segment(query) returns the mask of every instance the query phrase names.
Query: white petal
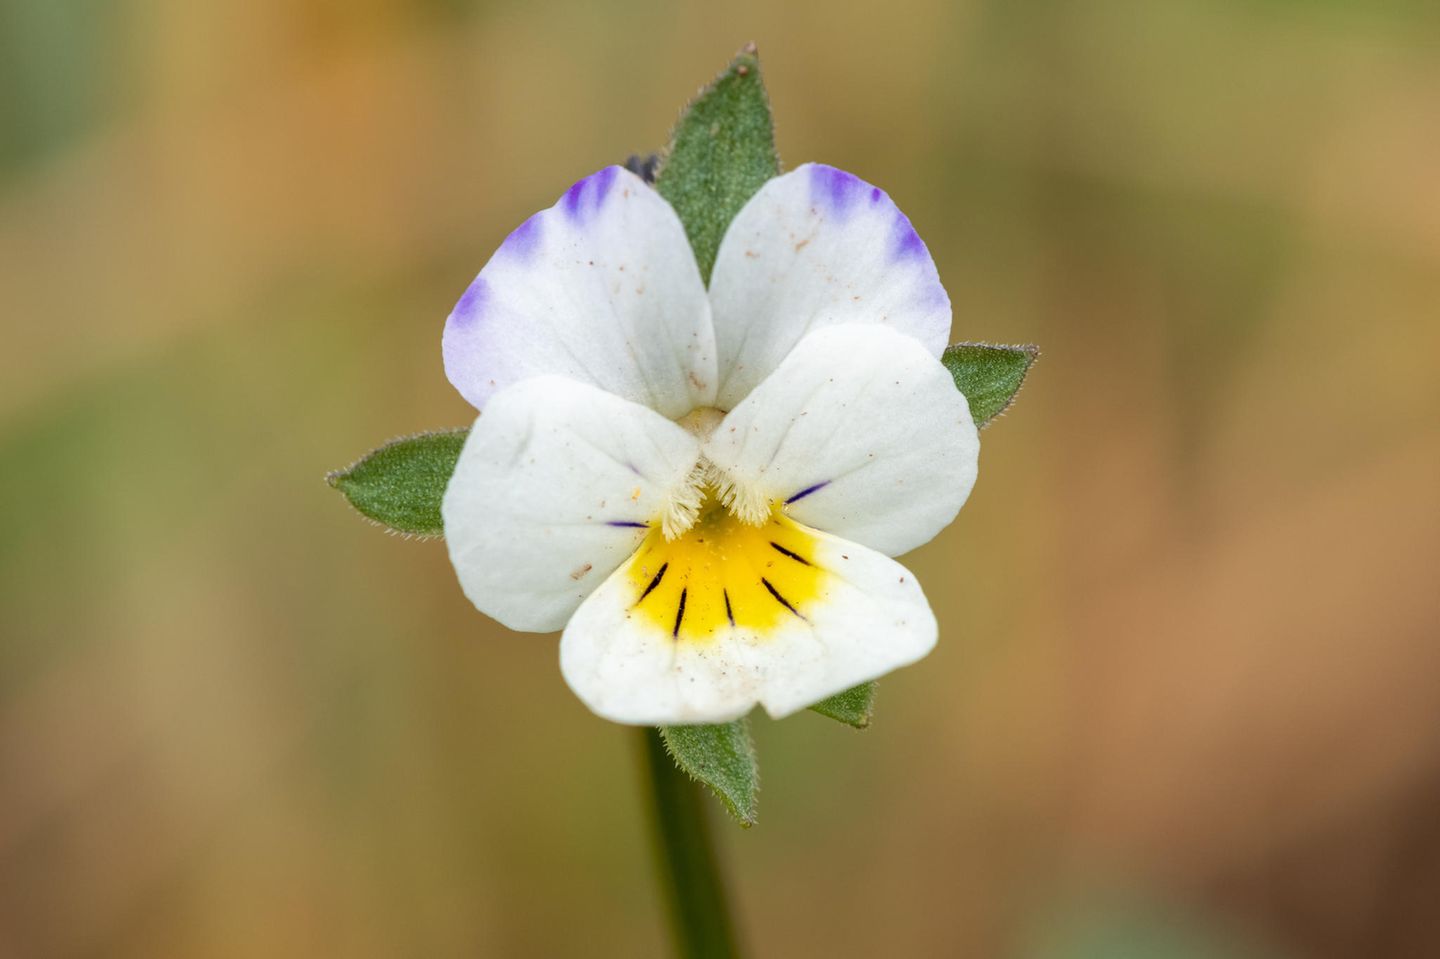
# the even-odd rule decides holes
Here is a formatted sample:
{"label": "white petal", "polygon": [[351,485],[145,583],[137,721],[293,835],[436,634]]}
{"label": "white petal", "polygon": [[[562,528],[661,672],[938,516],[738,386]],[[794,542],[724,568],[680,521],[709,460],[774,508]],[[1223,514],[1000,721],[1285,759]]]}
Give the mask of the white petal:
{"label": "white petal", "polygon": [[809,335],[749,397],[727,415],[708,440],[704,452],[737,487],[756,501],[785,503],[788,514],[801,522],[895,556],[925,543],[952,521],[973,488],[978,469],[979,439],[967,402],[944,367],[911,337],[874,324],[831,327]]}
{"label": "white petal", "polygon": [[468,401],[482,409],[496,391],[523,379],[544,374],[564,375],[650,407],[674,418],[714,401],[716,364],[709,303],[682,226],[673,209],[651,188],[622,167],[608,167],[575,184],[553,207],[538,213],[513,232],[479,274],[448,318],[442,342],[447,376]]}
{"label": "white petal", "polygon": [[[688,620],[676,631],[670,625],[683,584],[674,582],[658,611],[643,607],[660,596],[658,589],[646,597],[631,563],[621,567],[581,605],[561,637],[561,670],[567,682],[592,711],[615,722],[655,725],[727,722],[746,714],[758,703],[777,719],[925,656],[936,642],[937,624],[921,589],[907,569],[880,553],[813,530],[803,530],[809,541],[807,565],[819,578],[808,598],[789,598],[751,584],[751,592],[775,614],[774,624],[763,627],[714,623],[691,634]],[[777,552],[773,562],[780,565],[798,562]],[[768,572],[762,568],[753,571],[756,581]],[[698,589],[693,569],[688,589]],[[745,619],[745,611],[736,609],[734,618]],[[691,604],[715,601],[692,598]]]}
{"label": "white petal", "polygon": [[807,164],[768,182],[739,212],[721,242],[710,285],[719,362],[720,387],[717,406],[732,409],[775,368],[807,332],[839,323],[879,323],[915,337],[937,358],[947,343],[951,321],[950,303],[930,255],[908,220],[883,191],[841,170],[819,164]]}
{"label": "white petal", "polygon": [[539,631],[558,630],[584,598],[634,551],[677,490],[683,490],[699,451],[693,436],[657,413],[593,387],[558,377],[539,377],[495,394],[465,443],[441,507],[449,554],[465,594],[481,611],[515,630]]}

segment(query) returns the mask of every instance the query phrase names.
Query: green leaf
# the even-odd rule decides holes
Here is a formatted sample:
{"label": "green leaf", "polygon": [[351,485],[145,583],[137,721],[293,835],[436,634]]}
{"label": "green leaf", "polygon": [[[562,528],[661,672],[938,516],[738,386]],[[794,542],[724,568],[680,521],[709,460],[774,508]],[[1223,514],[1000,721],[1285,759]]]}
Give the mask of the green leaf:
{"label": "green leaf", "polygon": [[765,182],[779,173],[771,113],[754,44],[744,47],[725,71],[706,87],[680,116],[656,176],[656,188],[675,209],[685,227],[704,281],[708,283],[720,241],[734,216]]}
{"label": "green leaf", "polygon": [[951,373],[957,387],[967,399],[976,427],[983,428],[1011,406],[1039,352],[1036,346],[998,346],[974,343],[966,343],[947,347],[940,360]]}
{"label": "green leaf", "polygon": [[756,820],[758,780],[758,765],[746,718],[722,725],[694,725],[662,727],[660,732],[666,748],[680,769],[712,790],[721,800],[732,816],[744,827],[752,826]]}
{"label": "green leaf", "polygon": [[874,681],[869,681],[834,695],[809,707],[813,711],[827,717],[849,725],[857,729],[866,729],[872,720],[874,695],[878,684]]}
{"label": "green leaf", "polygon": [[327,482],[344,494],[354,508],[367,517],[396,532],[427,537],[442,535],[441,501],[468,432],[468,428],[419,434],[393,441],[370,453],[348,468],[327,474]]}

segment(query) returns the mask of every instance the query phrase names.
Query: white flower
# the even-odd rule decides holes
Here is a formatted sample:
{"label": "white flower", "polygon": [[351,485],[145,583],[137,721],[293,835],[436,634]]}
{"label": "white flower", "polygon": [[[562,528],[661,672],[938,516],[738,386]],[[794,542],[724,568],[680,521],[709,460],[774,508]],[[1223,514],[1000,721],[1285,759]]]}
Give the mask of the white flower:
{"label": "white flower", "polygon": [[707,293],[677,214],[650,186],[618,166],[598,171],[512,233],[459,301],[444,330],[444,356],[448,378],[482,412],[464,447],[442,505],[449,552],[464,592],[480,610],[516,630],[562,632],[560,658],[564,679],[594,712],[618,722],[654,725],[729,722],[759,703],[777,718],[923,657],[936,643],[937,623],[914,576],[889,557],[920,546],[953,520],[975,482],[979,444],[967,403],[938,359],[950,335],[950,305],[927,249],[886,194],[844,171],[812,163],[769,181],[735,218],[720,247]]}

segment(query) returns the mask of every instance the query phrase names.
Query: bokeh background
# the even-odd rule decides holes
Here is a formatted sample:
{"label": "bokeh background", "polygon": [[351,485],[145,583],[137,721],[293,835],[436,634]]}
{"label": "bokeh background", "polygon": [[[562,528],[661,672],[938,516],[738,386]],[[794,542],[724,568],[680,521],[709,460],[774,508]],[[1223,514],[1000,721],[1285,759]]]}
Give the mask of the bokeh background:
{"label": "bokeh background", "polygon": [[785,160],[825,159],[887,187],[927,239],[955,303],[955,339],[1041,343],[1045,352],[1015,410],[985,433],[980,484],[954,527],[908,558],[938,608],[943,641],[931,658],[882,682],[875,726],[860,734],[811,714],[756,725],[764,778],[760,826],[747,832],[717,822],[745,936],[757,956],[1416,957],[1440,955],[1440,6],[1426,0],[1169,2],[599,3],[362,0],[0,0],[0,957],[660,956],[666,947],[632,734],[590,716],[560,681],[554,638],[510,635],[467,606],[439,544],[393,539],[359,520],[321,478],[386,438],[472,418],[443,376],[438,337],[447,311],[505,233],[587,171],[661,144],[681,103],[748,39],[761,44]]}

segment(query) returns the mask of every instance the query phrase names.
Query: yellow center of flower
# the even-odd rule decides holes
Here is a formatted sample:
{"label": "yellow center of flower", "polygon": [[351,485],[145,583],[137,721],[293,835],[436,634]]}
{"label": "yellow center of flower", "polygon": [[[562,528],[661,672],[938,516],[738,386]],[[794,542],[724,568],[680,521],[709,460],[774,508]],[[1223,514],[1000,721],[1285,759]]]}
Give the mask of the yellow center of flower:
{"label": "yellow center of flower", "polygon": [[763,635],[788,618],[805,618],[807,610],[820,595],[827,573],[816,564],[816,536],[772,506],[768,520],[758,524],[744,523],[723,506],[711,488],[707,488],[693,526],[669,541],[660,530],[653,528],[630,561],[627,573],[635,598],[631,611],[670,633],[676,641],[705,642],[732,626]]}

